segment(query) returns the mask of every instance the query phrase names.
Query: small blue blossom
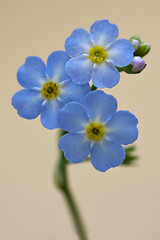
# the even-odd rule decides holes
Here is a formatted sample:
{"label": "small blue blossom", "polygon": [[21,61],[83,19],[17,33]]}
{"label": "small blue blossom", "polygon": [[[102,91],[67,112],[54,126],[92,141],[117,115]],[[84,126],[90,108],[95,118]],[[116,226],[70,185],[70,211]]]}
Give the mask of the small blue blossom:
{"label": "small blue blossom", "polygon": [[132,143],[137,139],[138,135],[138,131],[137,127],[138,121],[134,115],[128,111],[117,111],[117,103],[116,99],[112,96],[107,94],[100,90],[96,90],[87,94],[84,98],[85,98],[83,105],[79,103],[70,103],[66,104],[58,114],[59,125],[62,130],[70,132],[60,138],[59,143],[59,147],[64,153],[65,158],[73,163],[78,163],[83,161],[90,155],[92,165],[98,170],[104,172],[110,168],[115,167],[121,164],[125,157],[125,150],[122,144],[125,145]]}
{"label": "small blue blossom", "polygon": [[27,119],[33,119],[41,114],[41,122],[43,126],[49,129],[53,129],[58,127],[57,118],[57,114],[60,109],[67,103],[71,101],[83,103],[84,99],[84,95],[90,91],[90,84],[80,85],[73,83],[69,76],[67,74],[65,70],[65,64],[70,58],[65,51],[56,51],[51,54],[48,58],[47,63],[47,67],[40,57],[33,56],[27,57],[25,63],[18,69],[17,76],[18,81],[24,89],[19,91],[14,95],[12,99],[12,103],[14,107],[17,111],[20,116]]}
{"label": "small blue blossom", "polygon": [[107,20],[101,20],[93,23],[90,29],[90,35],[86,30],[82,28],[75,29],[72,33],[71,36],[66,39],[65,46],[66,52],[72,57],[66,64],[66,70],[69,75],[75,83],[85,84],[89,82],[91,78],[95,86],[99,88],[111,88],[115,86],[119,82],[120,76],[119,72],[115,66],[120,67],[124,67],[130,64],[133,58],[134,48],[132,44],[129,40],[123,39],[116,40],[118,36],[118,29],[116,25],[111,23]]}

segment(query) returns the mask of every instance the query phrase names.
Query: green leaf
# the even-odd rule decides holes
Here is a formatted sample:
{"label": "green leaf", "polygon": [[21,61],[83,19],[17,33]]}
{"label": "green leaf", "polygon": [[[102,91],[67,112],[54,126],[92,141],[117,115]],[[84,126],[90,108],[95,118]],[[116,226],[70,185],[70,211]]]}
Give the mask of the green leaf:
{"label": "green leaf", "polygon": [[140,158],[136,155],[135,154],[136,146],[133,145],[125,148],[126,154],[125,158],[122,164],[120,165],[125,166],[130,166],[135,164],[135,160],[136,161]]}

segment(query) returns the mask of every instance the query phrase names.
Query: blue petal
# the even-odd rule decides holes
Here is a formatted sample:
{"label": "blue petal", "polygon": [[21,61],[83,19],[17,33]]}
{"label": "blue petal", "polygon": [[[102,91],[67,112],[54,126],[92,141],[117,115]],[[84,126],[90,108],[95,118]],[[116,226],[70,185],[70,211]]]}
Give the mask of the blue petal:
{"label": "blue petal", "polygon": [[15,94],[12,99],[12,104],[17,111],[17,112],[19,115],[20,116],[27,119],[33,119],[37,117],[40,113],[42,108],[42,104],[44,100],[44,99],[42,96],[40,91],[35,89],[24,89],[16,93]]}
{"label": "blue petal", "polygon": [[59,99],[65,104],[72,101],[73,102],[78,102],[83,104],[84,102],[84,96],[88,93],[89,93],[91,89],[90,88],[89,84],[82,84],[84,85],[77,84],[73,83],[75,82],[69,81],[65,81],[62,85],[60,92]]}
{"label": "blue petal", "polygon": [[124,39],[120,39],[116,41],[107,49],[107,58],[112,61],[115,66],[119,67],[123,67],[129,65],[133,59],[134,46],[132,44],[129,40]]}
{"label": "blue petal", "polygon": [[117,107],[117,103],[116,99],[112,96],[104,93],[104,92],[100,90],[96,90],[96,91],[91,92],[85,96],[85,108],[86,108],[89,115],[93,120],[102,121],[106,121],[106,119],[110,119],[112,115],[116,112]]}
{"label": "blue petal", "polygon": [[91,160],[92,165],[98,170],[104,172],[110,168],[118,166],[122,163],[125,157],[125,151],[123,147],[119,144],[117,143],[111,142],[105,139],[103,139],[102,142],[97,142],[94,144],[90,154]]}
{"label": "blue petal", "polygon": [[47,74],[51,80],[55,81],[56,82],[60,82],[65,80],[69,78],[65,70],[65,65],[66,63],[69,59],[70,58],[65,51],[55,51],[48,57],[47,62]]}
{"label": "blue petal", "polygon": [[24,88],[41,87],[46,80],[45,74],[46,72],[46,68],[45,64],[42,60],[41,58],[34,56],[29,56],[31,57],[27,57],[25,63],[18,69],[17,73],[17,77],[18,81]]}
{"label": "blue petal", "polygon": [[72,79],[75,83],[81,84],[85,84],[89,82],[92,76],[93,64],[87,56],[82,55],[80,56],[71,58],[66,64],[66,70],[68,74]]}
{"label": "blue petal", "polygon": [[107,124],[108,131],[107,136],[113,141],[115,141],[121,144],[127,145],[128,144],[132,143],[137,139],[138,135],[138,131],[137,127],[138,121],[136,117],[131,113],[128,111],[119,111],[115,113],[111,119]]}
{"label": "blue petal", "polygon": [[73,102],[65,105],[61,111],[59,111],[58,116],[58,118],[59,126],[62,130],[67,131],[74,133],[78,133],[85,130],[85,128],[89,120],[89,118],[85,109],[82,105],[78,103]]}
{"label": "blue petal", "polygon": [[105,48],[106,47],[110,44],[117,39],[118,35],[118,29],[116,25],[111,23],[110,24],[108,20],[102,20],[98,21],[95,21],[91,27],[90,32],[91,38],[94,42],[96,46],[101,46]]}
{"label": "blue petal", "polygon": [[83,161],[88,157],[90,150],[90,141],[87,139],[86,139],[84,134],[73,134],[69,133],[67,134],[66,134],[60,138],[58,146],[60,147],[58,148],[64,152],[64,154],[65,158],[72,163],[78,163]]}
{"label": "blue petal", "polygon": [[71,56],[78,56],[85,53],[88,53],[92,45],[89,33],[84,29],[82,28],[77,28],[79,29],[75,29],[72,33],[71,36],[66,39],[65,44],[65,48],[67,53]]}
{"label": "blue petal", "polygon": [[41,122],[44,127],[50,129],[54,129],[58,127],[57,118],[58,110],[60,110],[61,109],[63,105],[58,101],[55,98],[54,100],[46,101],[43,103],[42,107],[41,118]]}
{"label": "blue petal", "polygon": [[106,62],[105,63],[99,64],[98,64],[94,67],[92,79],[94,85],[99,88],[111,88],[117,85],[119,81],[120,77],[119,71],[113,66],[113,64]]}

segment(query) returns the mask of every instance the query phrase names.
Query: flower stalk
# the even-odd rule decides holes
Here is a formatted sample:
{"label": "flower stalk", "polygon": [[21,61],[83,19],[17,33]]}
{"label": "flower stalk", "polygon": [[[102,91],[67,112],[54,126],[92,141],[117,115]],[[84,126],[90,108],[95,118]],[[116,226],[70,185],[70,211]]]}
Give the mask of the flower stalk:
{"label": "flower stalk", "polygon": [[[63,152],[62,151],[56,168],[54,174],[54,180],[57,187],[60,190],[64,197],[71,215],[75,229],[79,237],[79,240],[88,240],[85,229],[84,224],[82,220],[80,215],[79,210],[76,203],[74,198],[71,192],[68,180],[67,169],[67,165],[68,165],[65,158],[63,154]],[[62,135],[64,134],[62,131]]]}

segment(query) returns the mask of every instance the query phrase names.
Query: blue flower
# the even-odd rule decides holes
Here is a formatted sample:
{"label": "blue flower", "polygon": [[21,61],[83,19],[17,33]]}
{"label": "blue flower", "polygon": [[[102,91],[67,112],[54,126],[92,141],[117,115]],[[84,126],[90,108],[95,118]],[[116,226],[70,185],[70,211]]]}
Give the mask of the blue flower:
{"label": "blue flower", "polygon": [[86,30],[82,28],[75,29],[72,33],[70,37],[67,38],[65,44],[66,52],[72,57],[66,64],[66,70],[74,82],[82,84],[86,84],[92,79],[94,85],[99,88],[105,88],[103,87],[111,88],[115,86],[119,82],[120,76],[119,72],[115,66],[119,67],[123,67],[128,65],[132,62],[133,56],[134,48],[131,42],[125,39],[116,40],[118,36],[118,29],[116,25],[111,23],[107,20],[102,20],[94,22],[90,29],[90,35]]}
{"label": "blue flower", "polygon": [[48,58],[46,67],[45,64],[39,57],[33,56],[28,57],[23,65],[18,69],[17,76],[18,81],[25,89],[19,91],[14,95],[12,99],[12,103],[14,107],[17,111],[20,116],[27,119],[32,119],[36,118],[41,113],[41,122],[43,126],[49,129],[53,129],[58,127],[57,118],[57,114],[60,109],[67,103],[71,101],[83,103],[84,99],[84,95],[90,91],[90,84],[80,85],[73,83],[69,76],[67,74],[65,70],[65,63],[69,60],[69,56],[63,51],[56,51],[51,54]]}
{"label": "blue flower", "polygon": [[98,170],[104,172],[110,168],[115,167],[121,164],[125,157],[125,150],[122,144],[125,145],[132,143],[137,139],[138,135],[138,131],[137,127],[138,121],[134,115],[128,111],[117,111],[117,101],[113,96],[105,94],[102,90],[97,90],[87,94],[83,105],[79,103],[70,103],[66,104],[58,114],[59,124],[60,128],[64,130],[69,132],[60,138],[59,145],[60,150],[62,150],[66,159],[73,163],[78,163],[83,161],[90,155],[92,165]]}

